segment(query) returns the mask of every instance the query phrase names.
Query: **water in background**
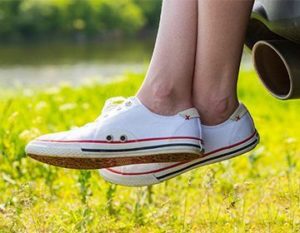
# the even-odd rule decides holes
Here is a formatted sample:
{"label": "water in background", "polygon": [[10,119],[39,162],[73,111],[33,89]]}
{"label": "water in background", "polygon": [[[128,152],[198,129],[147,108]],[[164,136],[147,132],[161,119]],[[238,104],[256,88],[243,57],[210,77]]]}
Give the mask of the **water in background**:
{"label": "water in background", "polygon": [[[23,87],[35,87],[54,86],[61,82],[66,82],[75,85],[79,85],[89,79],[93,79],[102,82],[108,81],[115,77],[122,75],[125,72],[141,72],[145,71],[150,60],[155,38],[151,38],[147,40],[125,41],[109,41],[98,43],[88,43],[80,44],[63,42],[39,43],[9,44],[0,44],[0,88],[6,88],[11,89]],[[247,69],[251,68],[249,55],[245,55],[242,68]]]}
{"label": "water in background", "polygon": [[153,47],[153,40],[142,40],[137,41],[131,41],[94,43],[80,44],[63,42],[19,44],[0,45],[0,86],[11,88],[24,86],[29,87],[56,85],[57,83],[66,82],[76,85],[80,84],[85,80],[91,78],[104,82],[125,72],[141,72],[145,70],[149,61]]}

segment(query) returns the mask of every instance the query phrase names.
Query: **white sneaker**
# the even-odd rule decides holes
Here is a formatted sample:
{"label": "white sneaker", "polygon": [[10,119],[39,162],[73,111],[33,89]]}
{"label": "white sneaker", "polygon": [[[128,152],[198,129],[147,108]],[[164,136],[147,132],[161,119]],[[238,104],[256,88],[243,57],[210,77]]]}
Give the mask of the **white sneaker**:
{"label": "white sneaker", "polygon": [[135,96],[128,99],[112,99],[107,102],[101,115],[96,121],[79,128],[64,132],[45,135],[38,138],[30,142],[26,148],[26,153],[31,157],[42,162],[58,166],[70,168],[89,169],[94,169],[132,164],[178,161],[185,161],[198,158],[203,156],[203,148],[201,142],[201,125],[199,115],[195,108],[188,109],[173,116],[164,116],[156,114],[147,109]]}
{"label": "white sneaker", "polygon": [[117,184],[129,186],[143,186],[156,184],[174,177],[186,172],[192,169],[224,160],[240,155],[253,149],[259,142],[259,136],[255,128],[252,118],[244,105],[242,103],[228,120],[221,124],[214,126],[202,126],[205,152],[204,157],[188,162],[145,164],[124,166],[105,169],[101,169],[100,173],[103,178],[108,181]]}

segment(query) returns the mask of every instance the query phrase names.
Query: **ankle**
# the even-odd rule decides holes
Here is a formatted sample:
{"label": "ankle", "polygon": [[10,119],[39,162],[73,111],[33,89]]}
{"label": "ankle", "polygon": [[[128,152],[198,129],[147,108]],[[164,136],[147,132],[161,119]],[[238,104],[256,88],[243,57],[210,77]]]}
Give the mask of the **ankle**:
{"label": "ankle", "polygon": [[236,97],[227,97],[223,98],[214,98],[202,99],[201,102],[195,102],[195,106],[198,110],[200,114],[202,123],[205,125],[216,125],[222,123],[228,119],[233,113],[237,108],[239,105],[239,103]]}
{"label": "ankle", "polygon": [[153,112],[162,115],[174,115],[183,110],[193,107],[191,97],[187,96],[184,98],[173,88],[169,86],[163,85],[156,85],[148,87],[143,86],[139,92],[138,92],[137,96],[142,103]]}

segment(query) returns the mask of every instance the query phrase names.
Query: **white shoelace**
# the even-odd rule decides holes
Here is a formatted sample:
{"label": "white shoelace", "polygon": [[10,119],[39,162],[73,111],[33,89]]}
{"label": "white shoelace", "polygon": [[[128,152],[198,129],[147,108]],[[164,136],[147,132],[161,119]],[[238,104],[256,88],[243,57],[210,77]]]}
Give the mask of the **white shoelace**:
{"label": "white shoelace", "polygon": [[102,117],[106,117],[110,114],[109,113],[115,110],[120,110],[125,106],[129,107],[130,105],[131,107],[133,97],[126,98],[124,97],[118,96],[120,97],[113,97],[107,100],[105,103],[100,116],[96,119],[96,122],[100,120]]}
{"label": "white shoelace", "polygon": [[[113,97],[106,100],[103,108],[99,117],[97,117],[95,121],[88,123],[82,126],[83,127],[91,126],[92,125],[96,123],[102,119],[102,117],[106,117],[110,114],[109,113],[116,109],[119,110],[121,110],[124,105],[126,106],[130,106],[132,103],[131,99],[135,97],[131,97],[127,98],[119,96],[120,97]],[[78,127],[73,127],[73,129],[80,128]]]}
{"label": "white shoelace", "polygon": [[106,101],[102,110],[102,113],[100,114],[105,114],[110,112],[111,111],[115,109],[127,100],[126,98],[120,96],[118,97],[114,97],[110,98],[107,100]]}

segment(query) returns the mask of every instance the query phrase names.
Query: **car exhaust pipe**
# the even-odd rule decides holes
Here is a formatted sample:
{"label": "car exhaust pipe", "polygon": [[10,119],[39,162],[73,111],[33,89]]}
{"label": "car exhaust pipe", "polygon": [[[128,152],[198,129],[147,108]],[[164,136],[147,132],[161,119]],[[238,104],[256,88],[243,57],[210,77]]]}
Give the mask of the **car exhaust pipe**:
{"label": "car exhaust pipe", "polygon": [[300,98],[300,45],[287,40],[272,40],[266,41],[262,40],[255,43],[252,49],[252,57],[254,66],[261,80],[265,87],[269,90],[272,95],[282,100],[293,99]]}
{"label": "car exhaust pipe", "polygon": [[300,98],[300,0],[256,0],[253,7],[248,27],[245,44],[252,52],[252,58],[254,66],[263,84],[272,95],[283,100]]}

